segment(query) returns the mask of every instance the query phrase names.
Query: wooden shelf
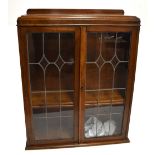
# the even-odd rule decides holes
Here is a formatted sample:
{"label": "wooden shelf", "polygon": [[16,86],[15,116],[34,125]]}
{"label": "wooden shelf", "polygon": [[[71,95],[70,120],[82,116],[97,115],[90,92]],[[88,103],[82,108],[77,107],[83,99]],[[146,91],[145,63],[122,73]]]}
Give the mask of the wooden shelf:
{"label": "wooden shelf", "polygon": [[86,105],[92,105],[96,104],[105,105],[111,104],[115,105],[120,104],[124,104],[124,99],[122,94],[117,90],[114,90],[112,93],[112,90],[107,90],[105,91],[94,91],[86,92]]}
{"label": "wooden shelf", "polygon": [[[105,91],[99,91],[101,92],[95,91],[88,91],[87,90],[85,99],[86,99],[85,105],[87,106],[91,106],[99,104],[102,105],[106,105],[111,104],[115,105],[124,104],[124,99],[122,94],[117,90],[114,90],[112,93],[112,90],[107,90]],[[48,107],[60,107],[60,102],[62,107],[72,107],[74,104],[74,92],[61,92],[61,96],[60,97],[60,92],[47,92],[46,95],[46,102]],[[35,107],[40,107],[45,106],[45,93],[43,92],[34,92],[36,93],[32,93],[32,106]],[[99,101],[98,99],[99,96]]]}
{"label": "wooden shelf", "polygon": [[[74,93],[72,92],[61,92],[61,94],[60,96],[60,92],[46,92],[46,102],[49,107],[52,106],[50,107],[54,106],[55,108],[55,106],[59,107],[60,106],[60,102],[62,106],[73,106],[74,98]],[[38,107],[43,106],[45,106],[45,92],[34,92],[36,93],[32,93],[32,106]]]}

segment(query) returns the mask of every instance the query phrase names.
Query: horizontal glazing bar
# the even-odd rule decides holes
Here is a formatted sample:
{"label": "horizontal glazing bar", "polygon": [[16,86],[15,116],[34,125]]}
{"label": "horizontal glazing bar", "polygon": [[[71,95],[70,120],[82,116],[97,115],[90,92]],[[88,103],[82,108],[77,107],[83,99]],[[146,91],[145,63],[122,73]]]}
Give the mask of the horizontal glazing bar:
{"label": "horizontal glazing bar", "polygon": [[[60,92],[60,90],[48,91],[46,89],[46,93],[56,93]],[[74,92],[74,90],[61,90],[62,93],[65,92],[63,93],[67,92],[65,93],[70,92]],[[33,91],[30,93],[45,93],[45,91]]]}
{"label": "horizontal glazing bar", "polygon": [[[40,62],[36,63],[29,63],[27,64],[34,65],[40,65]],[[64,64],[69,64],[67,63],[72,64],[75,62],[64,62]],[[47,64],[52,64],[56,65],[56,63],[54,62],[50,62]]]}
{"label": "horizontal glazing bar", "polygon": [[[87,60],[86,64],[96,64],[96,61],[88,62]],[[128,63],[128,61],[120,61],[119,59],[119,63]],[[102,64],[110,63],[111,65],[111,60],[110,61],[106,61]]]}
{"label": "horizontal glazing bar", "polygon": [[112,88],[108,89],[99,89],[89,90],[85,90],[86,92],[99,91],[106,91],[119,90],[126,90],[126,88]]}
{"label": "horizontal glazing bar", "polygon": [[[72,106],[73,108],[74,104],[73,103],[75,102],[63,102],[61,99],[61,103],[63,103],[62,106],[63,107],[68,107]],[[57,104],[56,103],[60,103],[59,102],[55,102],[55,103],[55,104],[50,105],[51,104],[46,105],[50,108],[53,108],[58,107],[61,105]],[[36,106],[32,106],[32,107],[37,108],[41,108],[45,107],[44,103],[41,107],[41,105]]]}
{"label": "horizontal glazing bar", "polygon": [[[94,100],[92,101],[85,101],[85,103],[90,105],[91,107],[91,103],[93,105],[97,105],[97,104],[102,105],[110,105],[111,103],[107,103],[101,102],[97,100],[95,101]],[[121,103],[123,102],[117,102],[118,105],[119,104],[123,104],[125,102]],[[115,104],[113,105],[117,104],[114,102],[111,104]],[[97,103],[95,104],[94,102],[95,102]],[[92,103],[93,102],[93,104]]]}
{"label": "horizontal glazing bar", "polygon": [[[48,118],[46,119],[51,118],[49,119],[53,118],[52,119],[56,118],[60,118],[60,116],[51,117],[47,116],[48,117],[35,116],[34,114],[33,118],[41,119],[45,119]],[[73,116],[61,116],[61,118],[73,118]]]}
{"label": "horizontal glazing bar", "polygon": [[95,115],[91,114],[88,114],[84,117],[86,117],[95,116],[93,115],[98,116],[105,116],[103,117],[113,115],[113,114],[118,115],[122,115],[122,113],[110,113],[109,115],[105,114],[93,114]]}

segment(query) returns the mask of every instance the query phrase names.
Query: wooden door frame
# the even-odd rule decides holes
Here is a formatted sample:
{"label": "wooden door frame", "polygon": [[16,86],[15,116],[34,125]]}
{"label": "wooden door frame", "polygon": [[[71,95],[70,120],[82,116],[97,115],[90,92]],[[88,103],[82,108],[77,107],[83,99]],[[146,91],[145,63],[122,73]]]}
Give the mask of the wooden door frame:
{"label": "wooden door frame", "polygon": [[[104,143],[114,143],[118,141],[123,141],[128,139],[128,129],[130,117],[132,100],[133,91],[136,65],[137,51],[138,45],[139,27],[132,26],[126,27],[128,26],[122,26],[118,27],[112,26],[90,26],[84,25],[86,26],[60,26],[42,27],[36,26],[38,27],[22,27],[18,26],[19,47],[20,53],[21,75],[22,77],[23,95],[24,102],[25,118],[27,138],[27,148],[33,146],[40,145],[40,146],[44,144],[56,146],[57,145],[77,145],[89,143],[97,144]],[[60,140],[52,142],[51,140],[42,140],[38,141],[34,140],[32,128],[32,115],[30,99],[31,98],[30,89],[30,82],[29,75],[28,60],[26,38],[26,33],[29,32],[75,32],[75,41],[76,45],[75,50],[75,75],[75,102],[76,100],[75,107],[75,137],[74,141],[68,141],[64,140],[60,141]],[[127,88],[126,105],[124,116],[123,131],[121,136],[113,136],[94,139],[96,138],[84,139],[84,112],[85,108],[84,104],[85,100],[85,82],[86,74],[85,76],[86,64],[85,66],[87,47],[87,32],[108,32],[106,31],[115,32],[132,32],[131,39],[131,45],[130,54],[128,78]]]}
{"label": "wooden door frame", "polygon": [[[138,45],[139,27],[131,26],[118,26],[120,27],[114,26],[106,26],[102,25],[104,26],[81,26],[81,41],[80,60],[80,97],[79,122],[79,143],[95,143],[95,142],[99,143],[103,143],[103,141],[108,141],[106,142],[113,140],[114,143],[118,141],[118,140],[125,141],[129,141],[128,136],[128,130],[130,117],[132,101],[132,98],[134,86],[135,73],[136,65],[137,51]],[[86,63],[87,43],[87,33],[89,32],[129,32],[131,33],[130,42],[130,54],[128,68],[128,77],[126,91],[126,97],[124,113],[123,117],[122,130],[122,134],[118,136],[114,136],[94,138],[90,138],[86,139],[84,136],[84,121],[85,101],[85,88],[86,72],[86,68],[85,61]]]}
{"label": "wooden door frame", "polygon": [[[79,112],[79,70],[80,64],[79,66],[79,61],[80,55],[79,57],[80,41],[80,28],[75,26],[62,26],[40,27],[39,26],[35,27],[34,26],[30,27],[23,27],[18,26],[19,49],[20,55],[21,74],[22,78],[23,97],[24,101],[25,120],[26,126],[27,139],[27,143],[26,148],[29,148],[36,145],[48,144],[53,145],[66,145],[76,143],[78,142],[79,133],[78,130],[79,123],[78,119],[79,115],[78,110]],[[74,130],[75,134],[73,140],[66,140],[68,139],[62,140],[35,140],[33,132],[32,123],[32,114],[31,99],[30,84],[29,69],[28,64],[27,41],[26,34],[30,32],[40,32],[38,33],[47,32],[75,32],[75,63],[74,82],[75,98],[74,117]]]}

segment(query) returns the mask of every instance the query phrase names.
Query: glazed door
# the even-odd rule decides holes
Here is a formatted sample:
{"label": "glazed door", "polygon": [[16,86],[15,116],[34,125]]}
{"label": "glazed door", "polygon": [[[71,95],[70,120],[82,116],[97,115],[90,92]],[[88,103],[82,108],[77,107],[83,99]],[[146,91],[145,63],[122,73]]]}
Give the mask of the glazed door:
{"label": "glazed door", "polygon": [[32,136],[31,138],[35,141],[46,141],[54,142],[66,141],[64,142],[70,141],[72,142],[77,140],[78,132],[76,127],[78,123],[78,115],[77,111],[78,105],[78,89],[77,91],[78,80],[77,76],[78,70],[78,40],[77,42],[79,33],[77,28],[57,28],[56,29],[52,28],[46,29],[41,28],[37,30],[38,29],[33,29],[28,30],[27,35],[27,46],[28,64],[28,68],[30,84],[30,94],[32,125]]}
{"label": "glazed door", "polygon": [[84,111],[83,112],[83,140],[86,141],[97,140],[95,141],[111,138],[117,138],[123,135],[124,131],[123,130],[123,125],[125,125],[124,116],[124,112],[126,108],[126,99],[127,89],[128,73],[130,53],[130,43],[131,33],[127,31],[128,32],[121,32],[121,30],[116,31],[112,30],[104,31],[106,30],[100,31],[94,28],[94,30],[87,32],[85,37],[86,41],[86,53],[85,55],[84,80],[83,84],[84,90],[82,93],[84,99],[83,104]]}

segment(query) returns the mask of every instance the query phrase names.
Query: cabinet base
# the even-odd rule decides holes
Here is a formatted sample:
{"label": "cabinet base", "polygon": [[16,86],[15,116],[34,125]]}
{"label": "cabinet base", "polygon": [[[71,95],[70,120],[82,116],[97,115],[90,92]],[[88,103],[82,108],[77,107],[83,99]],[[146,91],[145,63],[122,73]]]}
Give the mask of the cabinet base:
{"label": "cabinet base", "polygon": [[58,144],[60,145],[56,144],[58,145],[48,144],[43,144],[29,145],[27,142],[26,145],[25,150],[29,150],[42,149],[52,149],[59,148],[74,147],[78,147],[91,146],[100,145],[115,144],[124,143],[128,143],[130,142],[129,138],[124,138],[126,139],[114,140],[113,140],[98,142],[83,143],[77,144],[79,143],[65,144]]}

